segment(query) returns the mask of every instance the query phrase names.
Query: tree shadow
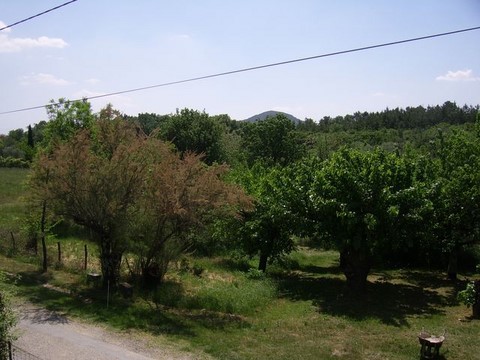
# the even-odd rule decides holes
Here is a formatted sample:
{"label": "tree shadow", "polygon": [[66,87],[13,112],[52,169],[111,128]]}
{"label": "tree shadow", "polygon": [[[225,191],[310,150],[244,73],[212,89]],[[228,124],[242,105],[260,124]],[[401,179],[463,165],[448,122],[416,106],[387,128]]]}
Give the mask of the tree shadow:
{"label": "tree shadow", "polygon": [[359,321],[367,319],[377,319],[385,324],[398,327],[403,326],[408,326],[407,317],[413,315],[425,316],[445,313],[440,308],[448,304],[448,299],[435,291],[424,289],[419,286],[407,284],[397,284],[381,281],[369,282],[363,294],[349,291],[346,287],[346,283],[343,279],[337,278],[303,276],[297,275],[284,278],[279,281],[280,293],[285,297],[295,300],[311,300],[318,309],[318,311],[336,316],[345,316],[353,320]]}
{"label": "tree shadow", "polygon": [[8,279],[9,283],[18,285],[16,293],[41,308],[31,308],[21,309],[23,319],[36,323],[48,323],[53,325],[57,324],[68,323],[68,318],[64,314],[86,318],[94,322],[106,323],[120,330],[138,329],[156,335],[176,335],[184,337],[195,337],[197,333],[196,329],[205,328],[226,331],[230,328],[246,327],[250,325],[244,318],[236,315],[204,310],[184,309],[180,307],[160,305],[156,306],[148,302],[140,300],[140,304],[133,299],[125,299],[119,294],[112,291],[107,306],[107,291],[98,287],[92,288],[81,288],[64,291],[45,286],[52,277],[48,274],[43,274],[37,270],[29,272],[22,272]]}
{"label": "tree shadow", "polygon": [[62,315],[55,311],[39,308],[23,308],[21,314],[21,320],[27,320],[34,324],[53,324],[51,325],[60,324],[66,324],[69,322],[66,316]]}
{"label": "tree shadow", "polygon": [[299,265],[298,270],[304,273],[314,274],[319,275],[339,275],[343,274],[343,273],[339,266],[328,266],[324,267],[315,265]]}
{"label": "tree shadow", "polygon": [[464,290],[468,282],[467,279],[450,280],[444,273],[438,272],[425,272],[410,270],[401,272],[401,278],[405,279],[408,282],[414,284],[419,287],[429,289],[443,289],[445,293],[448,305],[454,305],[458,304],[457,295],[459,291]]}

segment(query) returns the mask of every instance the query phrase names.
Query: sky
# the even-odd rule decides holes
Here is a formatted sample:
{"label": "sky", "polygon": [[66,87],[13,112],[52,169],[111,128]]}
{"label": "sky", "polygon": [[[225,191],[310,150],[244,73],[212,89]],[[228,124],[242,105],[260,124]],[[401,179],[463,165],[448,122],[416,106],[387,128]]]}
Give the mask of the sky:
{"label": "sky", "polygon": [[[171,82],[252,67],[473,27],[480,26],[480,0],[336,0],[163,0],[78,0],[64,7],[0,32],[0,112],[39,106],[60,98],[75,99]],[[169,114],[183,108],[205,111],[211,115],[228,114],[232,119],[241,120],[268,110],[287,112],[301,119],[310,118],[317,121],[326,116],[346,115],[358,111],[381,111],[387,108],[438,105],[451,100],[461,105],[480,105],[480,30],[449,36],[306,61],[92,100],[93,111],[98,111],[109,103],[126,115],[145,113]],[[61,4],[67,0],[34,0],[4,1],[0,1],[0,25],[8,25]],[[45,108],[0,115],[0,134],[48,119]]]}

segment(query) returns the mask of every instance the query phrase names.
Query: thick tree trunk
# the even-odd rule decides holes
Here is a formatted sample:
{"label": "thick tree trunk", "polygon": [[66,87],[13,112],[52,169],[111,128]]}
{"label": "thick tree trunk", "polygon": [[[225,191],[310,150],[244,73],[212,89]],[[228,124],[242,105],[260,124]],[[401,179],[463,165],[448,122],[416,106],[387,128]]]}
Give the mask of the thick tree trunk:
{"label": "thick tree trunk", "polygon": [[147,289],[154,289],[162,283],[168,267],[169,262],[170,261],[166,260],[161,264],[154,262],[150,262],[146,265],[142,267],[142,274],[143,286]]}
{"label": "thick tree trunk", "polygon": [[259,261],[258,270],[265,272],[266,270],[268,258],[268,256],[266,253],[262,252],[261,251]]}
{"label": "thick tree trunk", "polygon": [[456,247],[451,250],[451,251],[449,255],[449,260],[447,272],[449,279],[456,281],[457,280],[458,264],[458,251],[459,251],[457,247]]}
{"label": "thick tree trunk", "polygon": [[101,266],[102,271],[103,283],[102,283],[104,288],[110,287],[111,288],[115,288],[118,284],[120,276],[120,269],[122,257],[122,252],[112,250],[109,242],[101,243],[101,252],[100,256]]}
{"label": "thick tree trunk", "polygon": [[475,319],[480,319],[480,303],[476,303],[472,305],[472,318]]}
{"label": "thick tree trunk", "polygon": [[352,247],[347,247],[340,252],[340,266],[346,277],[348,287],[352,290],[360,292],[365,289],[369,272],[371,267],[371,260],[368,251],[360,249],[355,249]]}
{"label": "thick tree trunk", "polygon": [[480,280],[478,280],[474,282],[474,286],[476,294],[475,302],[472,306],[472,315],[473,319],[480,319]]}

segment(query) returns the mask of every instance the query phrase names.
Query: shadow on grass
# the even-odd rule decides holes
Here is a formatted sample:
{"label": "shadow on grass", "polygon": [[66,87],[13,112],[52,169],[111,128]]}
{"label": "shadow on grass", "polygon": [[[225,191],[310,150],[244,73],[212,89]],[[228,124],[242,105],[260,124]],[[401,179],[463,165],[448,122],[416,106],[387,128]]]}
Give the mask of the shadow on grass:
{"label": "shadow on grass", "polygon": [[226,330],[231,327],[244,327],[248,325],[241,317],[233,315],[210,311],[177,309],[173,307],[163,306],[155,306],[151,303],[140,299],[135,300],[125,299],[113,291],[109,296],[107,305],[107,291],[100,288],[85,288],[74,291],[65,290],[61,291],[51,287],[44,286],[50,280],[51,276],[36,271],[20,272],[16,277],[10,278],[9,282],[16,285],[16,293],[30,302],[46,309],[33,311],[23,316],[35,322],[48,322],[53,324],[69,322],[65,314],[76,316],[96,322],[105,323],[120,330],[137,329],[157,335],[163,334],[176,335],[184,337],[194,337],[198,328],[204,328],[220,330]]}
{"label": "shadow on grass", "polygon": [[217,260],[217,265],[221,268],[228,271],[236,271],[247,272],[251,267],[249,263],[246,259],[241,259],[225,258],[218,261]]}
{"label": "shadow on grass", "polygon": [[301,272],[319,275],[339,275],[343,274],[339,266],[331,266],[325,267],[313,265],[300,265],[297,270],[303,271]]}
{"label": "shadow on grass", "polygon": [[436,289],[444,289],[449,305],[454,305],[458,304],[457,295],[459,291],[464,290],[468,282],[468,279],[462,279],[452,280],[447,277],[446,274],[439,272],[423,272],[410,270],[402,272],[401,277],[407,281],[423,288]]}
{"label": "shadow on grass", "polygon": [[420,286],[403,284],[395,284],[387,282],[369,282],[363,294],[351,293],[346,287],[346,283],[343,279],[335,278],[302,276],[298,275],[286,277],[279,280],[280,293],[285,297],[295,300],[311,300],[320,312],[338,316],[345,316],[351,319],[359,321],[369,319],[377,319],[385,324],[393,326],[408,326],[407,317],[413,315],[428,315],[445,313],[439,308],[448,305],[448,299],[434,291],[424,289]]}

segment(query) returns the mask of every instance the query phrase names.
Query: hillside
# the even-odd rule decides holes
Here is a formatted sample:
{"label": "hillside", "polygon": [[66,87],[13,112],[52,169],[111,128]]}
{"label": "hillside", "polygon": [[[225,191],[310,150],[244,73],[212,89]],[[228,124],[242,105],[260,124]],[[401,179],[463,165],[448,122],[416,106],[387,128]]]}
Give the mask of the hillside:
{"label": "hillside", "polygon": [[300,123],[303,121],[290,114],[278,111],[277,111],[269,110],[271,111],[266,111],[248,118],[240,121],[249,122],[263,121],[268,117],[273,117],[277,115],[278,114],[282,114],[286,116],[289,119],[296,124]]}

